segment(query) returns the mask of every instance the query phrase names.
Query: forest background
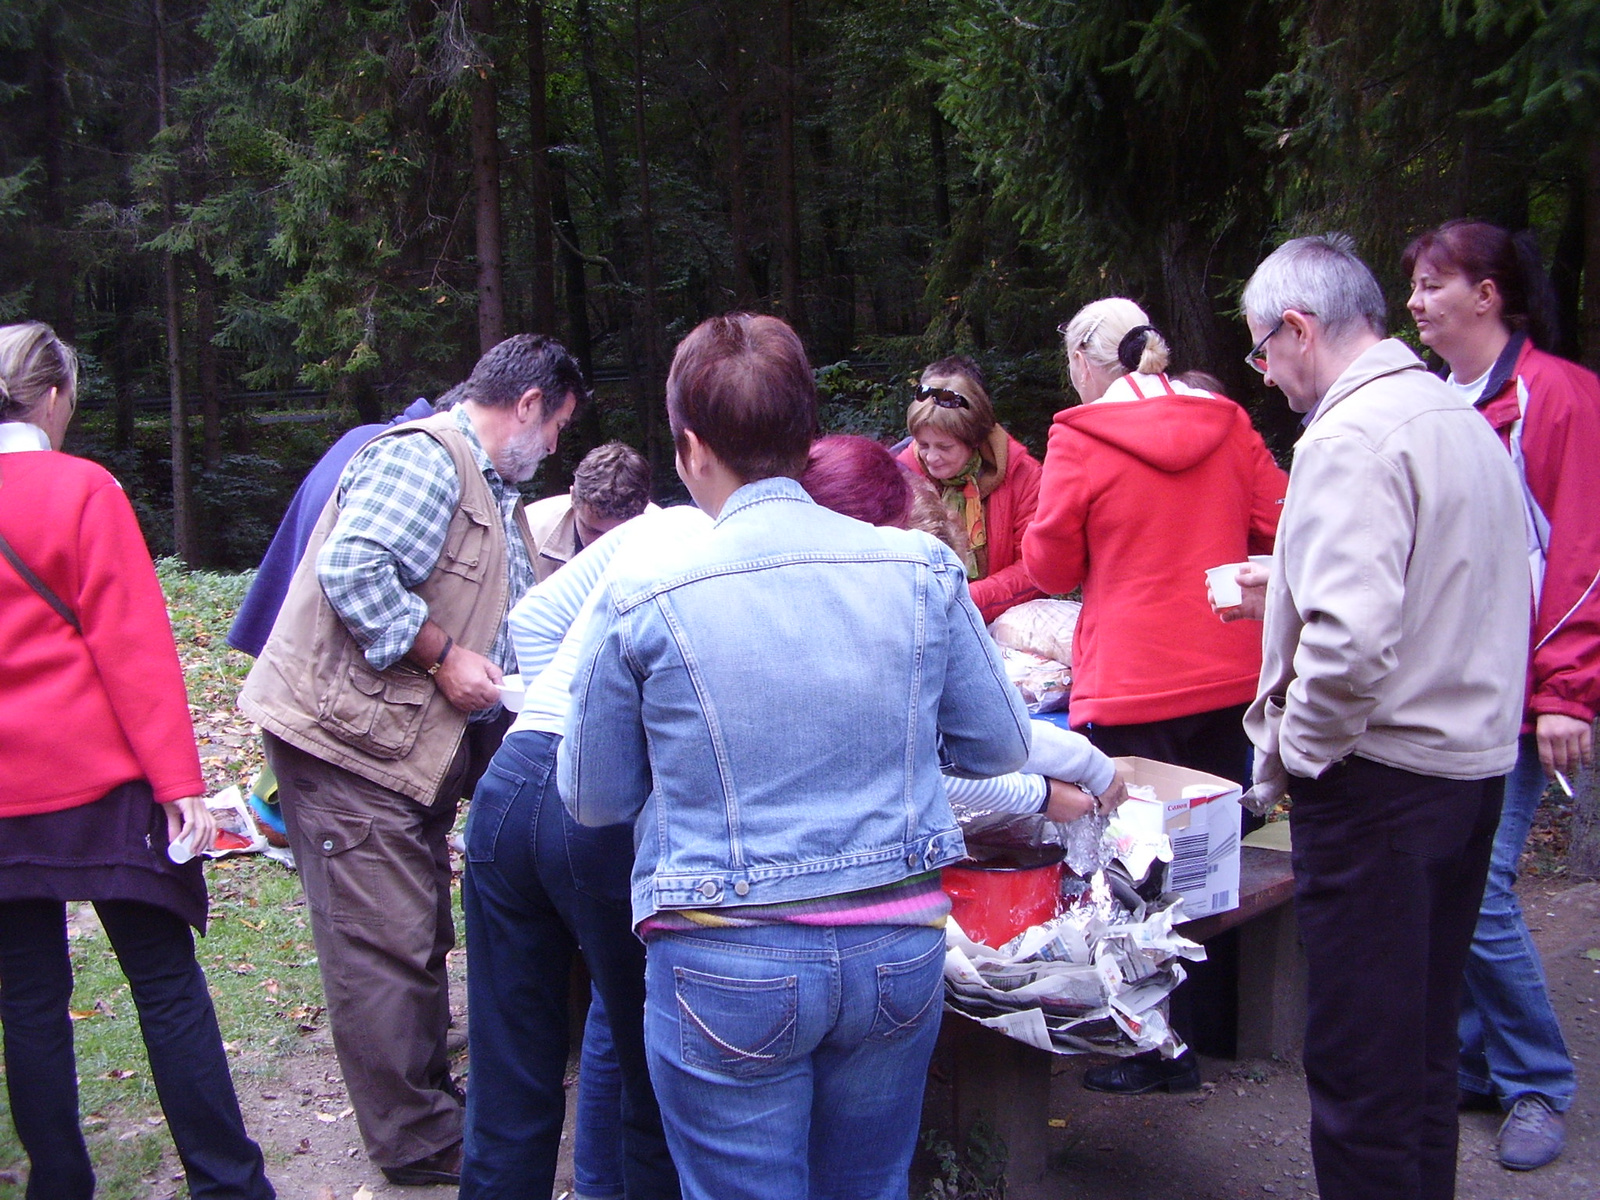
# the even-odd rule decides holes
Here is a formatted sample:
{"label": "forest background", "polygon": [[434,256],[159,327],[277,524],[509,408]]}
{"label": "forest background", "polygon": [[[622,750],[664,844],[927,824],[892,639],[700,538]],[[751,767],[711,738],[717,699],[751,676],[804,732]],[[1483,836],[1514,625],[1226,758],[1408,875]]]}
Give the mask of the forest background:
{"label": "forest background", "polygon": [[1175,345],[1177,366],[1215,372],[1282,453],[1293,437],[1289,413],[1246,367],[1237,295],[1254,264],[1285,236],[1346,229],[1389,289],[1392,327],[1409,335],[1399,252],[1422,229],[1465,214],[1536,231],[1561,299],[1561,353],[1600,365],[1600,0],[484,0],[6,0],[0,7],[0,320],[45,319],[84,354],[83,408],[67,448],[107,463],[130,490],[153,550],[214,567],[254,566],[302,473],[348,424],[380,420],[461,380],[481,351],[513,331],[551,332],[581,358],[597,390],[536,489],[561,490],[584,451],[613,436],[647,450],[664,493],[674,481],[660,395],[673,345],[702,317],[738,307],[779,313],[798,327],[818,368],[827,426],[893,438],[901,433],[908,378],[927,360],[957,349],[974,354],[988,371],[1002,421],[1037,452],[1066,391],[1055,326],[1088,300],[1116,293],[1139,298]]}

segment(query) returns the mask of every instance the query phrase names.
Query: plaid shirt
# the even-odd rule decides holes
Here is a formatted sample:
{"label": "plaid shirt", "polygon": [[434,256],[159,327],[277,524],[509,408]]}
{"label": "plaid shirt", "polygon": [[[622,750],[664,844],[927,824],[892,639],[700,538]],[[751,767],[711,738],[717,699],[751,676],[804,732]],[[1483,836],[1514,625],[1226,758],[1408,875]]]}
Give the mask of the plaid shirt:
{"label": "plaid shirt", "polygon": [[[340,517],[317,557],[317,577],[330,604],[363,649],[366,660],[377,670],[388,669],[410,649],[429,614],[426,603],[411,590],[420,585],[433,573],[460,497],[459,479],[450,453],[429,435],[391,435],[361,449],[345,468],[339,483]],[[523,498],[493,469],[464,410],[458,406],[453,412],[457,427],[466,437],[501,512],[508,553],[507,611],[533,584],[533,568],[513,517]],[[487,657],[507,672],[515,671],[515,656],[503,618]]]}

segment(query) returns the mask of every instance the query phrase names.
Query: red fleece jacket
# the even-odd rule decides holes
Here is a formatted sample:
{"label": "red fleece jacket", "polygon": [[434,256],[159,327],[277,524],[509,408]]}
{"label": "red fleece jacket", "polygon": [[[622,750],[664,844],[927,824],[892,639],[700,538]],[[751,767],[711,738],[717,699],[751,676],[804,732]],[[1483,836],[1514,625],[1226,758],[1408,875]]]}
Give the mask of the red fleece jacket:
{"label": "red fleece jacket", "polygon": [[1139,724],[1209,711],[1254,700],[1261,663],[1259,622],[1221,623],[1208,606],[1204,569],[1271,551],[1287,482],[1241,407],[1228,398],[1173,393],[1149,399],[1100,402],[1059,412],[1051,428],[1036,518],[1022,542],[1023,562],[1037,584],[1057,594],[1083,586],[1083,610],[1075,633],[1071,719],[1073,726]]}
{"label": "red fleece jacket", "polygon": [[[990,437],[991,446],[995,441],[1004,446],[1003,476],[983,499],[988,573],[970,583],[970,596],[987,624],[1018,604],[1045,596],[1029,576],[1021,560],[1021,540],[1034,518],[1040,488],[1041,465],[1020,443],[997,425]],[[899,454],[900,463],[928,478],[913,442]]]}
{"label": "red fleece jacket", "polygon": [[183,678],[161,590],[132,508],[115,479],[97,464],[48,450],[0,454],[0,530],[21,559],[76,613],[83,631],[79,634],[0,558],[0,818],[56,811],[92,802],[122,783],[148,779],[159,803],[204,792]]}
{"label": "red fleece jacket", "polygon": [[1521,444],[1528,486],[1549,524],[1544,581],[1533,626],[1529,684],[1528,721],[1543,713],[1561,714],[1588,722],[1600,712],[1600,380],[1588,369],[1537,349],[1527,341],[1517,356],[1514,370],[1493,395],[1478,406],[1509,447],[1509,431],[1519,415],[1518,382],[1526,389],[1526,410]]}

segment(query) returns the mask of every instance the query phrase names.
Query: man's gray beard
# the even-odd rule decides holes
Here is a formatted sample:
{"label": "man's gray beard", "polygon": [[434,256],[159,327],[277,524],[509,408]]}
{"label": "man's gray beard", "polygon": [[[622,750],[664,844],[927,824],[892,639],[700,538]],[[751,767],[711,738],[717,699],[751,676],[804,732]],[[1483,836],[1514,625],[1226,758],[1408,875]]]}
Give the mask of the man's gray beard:
{"label": "man's gray beard", "polygon": [[520,484],[532,479],[547,453],[541,430],[536,428],[529,436],[508,444],[501,449],[500,462],[494,464],[498,473],[509,483]]}

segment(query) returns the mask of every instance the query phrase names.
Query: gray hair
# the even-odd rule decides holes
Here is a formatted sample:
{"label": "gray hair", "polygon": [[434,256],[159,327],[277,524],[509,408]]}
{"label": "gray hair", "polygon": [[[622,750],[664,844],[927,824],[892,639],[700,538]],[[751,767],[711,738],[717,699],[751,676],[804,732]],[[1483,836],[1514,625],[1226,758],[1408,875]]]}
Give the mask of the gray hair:
{"label": "gray hair", "polygon": [[1277,323],[1286,311],[1292,310],[1316,317],[1329,338],[1339,340],[1363,327],[1382,337],[1386,331],[1386,304],[1380,285],[1367,265],[1356,255],[1354,239],[1340,232],[1294,239],[1283,244],[1258,266],[1244,289],[1242,304],[1246,318],[1268,329]]}

